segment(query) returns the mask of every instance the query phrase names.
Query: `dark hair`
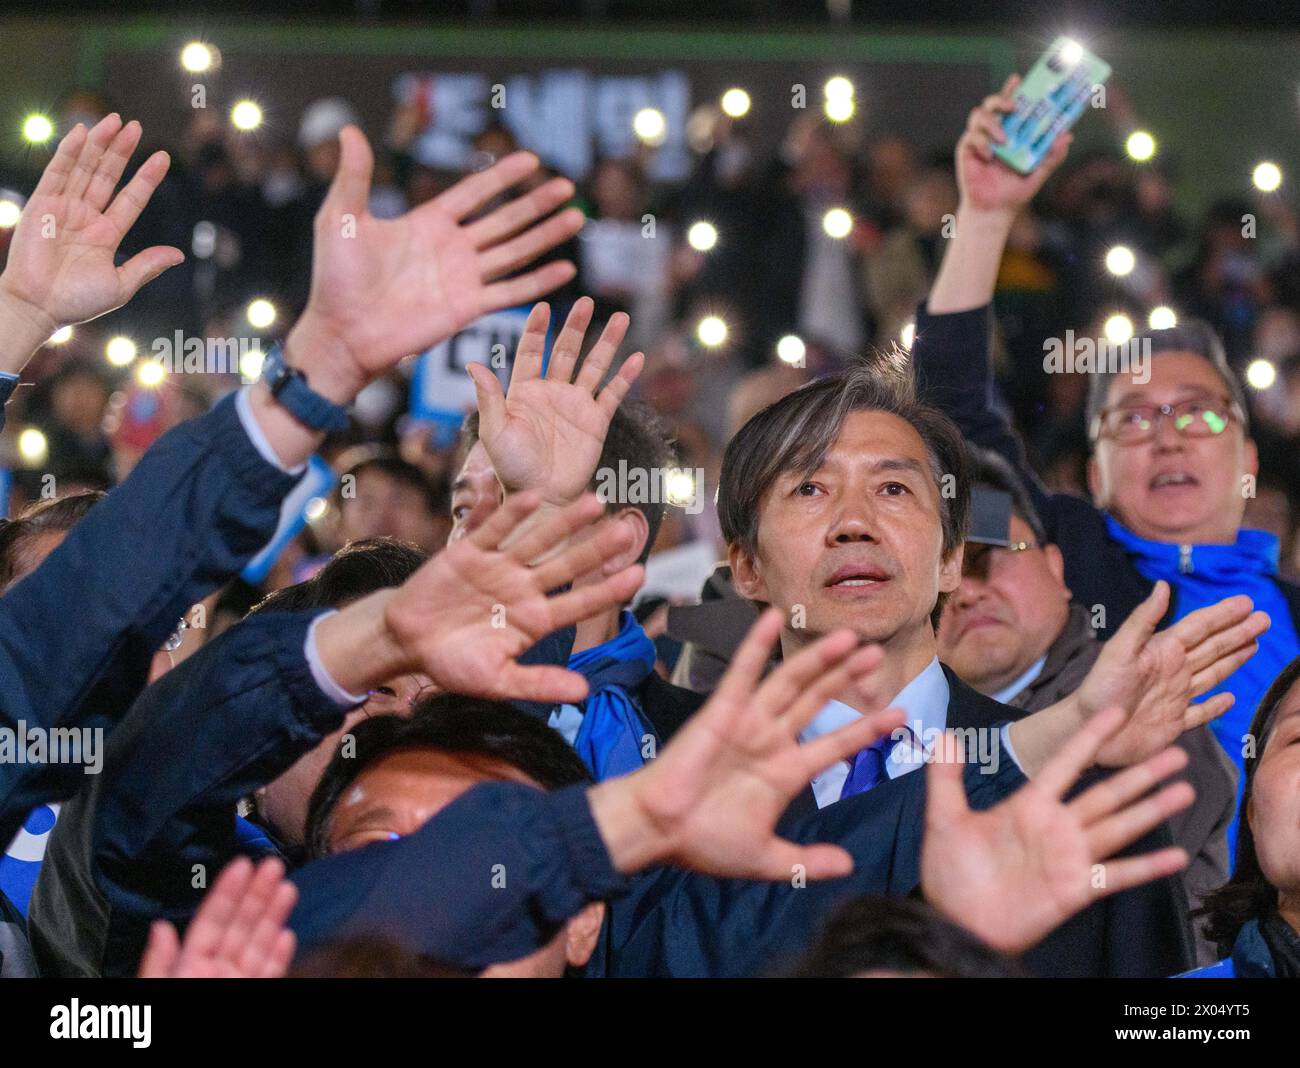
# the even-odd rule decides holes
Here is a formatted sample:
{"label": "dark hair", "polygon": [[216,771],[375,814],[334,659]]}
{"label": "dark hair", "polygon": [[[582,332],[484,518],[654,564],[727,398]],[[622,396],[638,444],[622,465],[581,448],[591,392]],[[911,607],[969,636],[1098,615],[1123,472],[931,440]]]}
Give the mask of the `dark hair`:
{"label": "dark hair", "polygon": [[311,579],[273,592],[256,604],[249,613],[302,611],[313,608],[338,608],[380,590],[401,585],[428,559],[428,555],[418,548],[389,537],[376,537],[353,541],[343,548]]}
{"label": "dark hair", "polygon": [[504,703],[454,694],[440,694],[421,702],[410,719],[385,715],[366,720],[351,730],[351,745],[340,745],[310,799],[305,838],[311,857],[326,855],[330,817],[340,796],[370,764],[397,750],[429,747],[443,752],[485,757],[508,764],[548,790],[591,781],[586,766],[560,734],[540,720]]}
{"label": "dark hair", "polygon": [[872,970],[950,978],[1013,978],[1027,975],[1019,965],[964,929],[946,919],[925,902],[909,897],[867,896],[851,900],[834,912],[817,940],[793,973],[796,978],[850,978]]}
{"label": "dark hair", "polygon": [[1259,863],[1253,832],[1245,816],[1252,797],[1253,779],[1275,723],[1276,715],[1288,693],[1300,679],[1300,656],[1287,665],[1275,679],[1262,699],[1251,724],[1249,735],[1254,741],[1253,753],[1245,759],[1245,782],[1240,806],[1234,870],[1228,882],[1208,895],[1201,906],[1193,915],[1208,917],[1203,930],[1207,939],[1216,944],[1221,957],[1229,956],[1241,929],[1248,921],[1265,919],[1277,912],[1278,890],[1266,878]]}
{"label": "dark hair", "polygon": [[305,952],[293,965],[288,974],[294,978],[472,978],[478,973],[447,965],[426,956],[409,951],[390,938],[374,935],[356,935],[333,939]]}
{"label": "dark hair", "polygon": [[[391,449],[366,446],[358,450],[350,450],[342,459],[346,466],[340,481],[340,488],[336,492],[342,501],[341,493],[344,478],[350,475],[357,481],[367,472],[379,473],[399,484],[413,488],[422,494],[427,508],[431,515],[439,516],[445,513],[449,506],[447,485],[445,481],[431,479],[417,466],[408,462]],[[350,459],[359,451],[363,453],[360,459]]]}
{"label": "dark hair", "polygon": [[[1164,352],[1189,352],[1201,357],[1211,364],[1223,381],[1231,399],[1239,411],[1243,429],[1249,433],[1249,415],[1245,395],[1239,379],[1229,365],[1222,340],[1210,324],[1201,319],[1187,319],[1168,329],[1151,331],[1143,335],[1137,335],[1128,343],[1150,348],[1151,357]],[[1090,441],[1095,442],[1099,428],[1100,414],[1105,407],[1112,380],[1123,375],[1117,372],[1097,372],[1090,377],[1085,409],[1086,424]]]}
{"label": "dark hair", "polygon": [[101,491],[89,491],[36,502],[29,505],[13,520],[0,520],[0,590],[7,588],[20,573],[24,574],[33,569],[32,562],[26,554],[27,547],[34,538],[45,533],[70,531],[106,494]]}
{"label": "dark hair", "polygon": [[[647,405],[625,400],[611,418],[596,471],[591,484],[592,488],[603,481],[601,472],[618,473],[621,469],[629,471],[664,472],[678,461],[671,436],[662,420]],[[616,499],[606,501],[606,512],[610,514],[632,506],[644,516],[648,530],[646,541],[637,562],[644,563],[650,554],[667,509],[663,492],[647,494],[659,500],[621,502]],[[479,412],[468,413],[459,432],[454,454],[454,470],[459,471],[479,435]]]}
{"label": "dark hair", "polygon": [[[910,424],[926,444],[936,485],[940,488],[940,512],[945,560],[964,542],[970,519],[969,461],[961,432],[944,413],[918,399],[910,363],[901,351],[865,355],[847,369],[805,385],[758,412],[737,432],[725,449],[718,496],[718,513],[724,541],[754,555],[757,550],[760,509],[764,494],[780,476],[790,472],[809,474],[817,469],[838,438],[849,413],[874,410],[895,415]],[[936,626],[946,596],[941,593],[931,617]],[[941,491],[951,483],[951,495]]]}
{"label": "dark hair", "polygon": [[985,485],[1007,493],[1011,498],[1013,512],[1029,527],[1040,546],[1048,541],[1045,527],[1023,483],[1007,460],[994,451],[977,447],[969,447],[972,485]]}

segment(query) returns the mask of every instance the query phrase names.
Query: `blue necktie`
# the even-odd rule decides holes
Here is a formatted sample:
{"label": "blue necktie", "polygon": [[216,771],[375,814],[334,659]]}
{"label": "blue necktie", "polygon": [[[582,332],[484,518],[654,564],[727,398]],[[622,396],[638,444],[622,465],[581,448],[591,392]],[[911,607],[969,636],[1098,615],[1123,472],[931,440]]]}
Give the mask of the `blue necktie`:
{"label": "blue necktie", "polygon": [[857,753],[852,762],[840,795],[841,800],[872,789],[887,778],[886,763],[889,754],[893,748],[901,739],[894,737],[894,732],[890,732]]}

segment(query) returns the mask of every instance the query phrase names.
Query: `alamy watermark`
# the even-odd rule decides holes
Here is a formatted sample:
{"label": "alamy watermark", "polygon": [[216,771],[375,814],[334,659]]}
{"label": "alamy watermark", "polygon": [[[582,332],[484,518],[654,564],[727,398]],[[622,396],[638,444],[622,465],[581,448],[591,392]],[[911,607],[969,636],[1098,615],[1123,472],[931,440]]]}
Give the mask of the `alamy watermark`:
{"label": "alamy watermark", "polygon": [[177,330],[172,337],[158,337],[151,342],[151,350],[154,358],[170,374],[239,374],[245,382],[255,381],[260,373],[263,346],[259,338],[239,337],[216,338],[186,336],[183,331]]}
{"label": "alamy watermark", "polygon": [[0,764],[25,765],[82,764],[85,775],[97,774],[102,770],[104,747],[104,728],[28,726],[25,720],[18,720],[15,727],[0,727]]}
{"label": "alamy watermark", "polygon": [[1073,330],[1066,330],[1064,338],[1051,337],[1045,340],[1043,368],[1046,373],[1111,374],[1131,375],[1134,384],[1143,385],[1151,380],[1151,339],[1146,337],[1130,339],[1124,342],[1113,342],[1105,338],[1077,337]]}
{"label": "alamy watermark", "polygon": [[595,492],[602,503],[634,505],[643,504],[667,504],[682,508],[687,514],[696,515],[703,511],[705,499],[703,468],[652,468],[630,467],[625,460],[620,460],[617,468],[603,467],[596,472]]}

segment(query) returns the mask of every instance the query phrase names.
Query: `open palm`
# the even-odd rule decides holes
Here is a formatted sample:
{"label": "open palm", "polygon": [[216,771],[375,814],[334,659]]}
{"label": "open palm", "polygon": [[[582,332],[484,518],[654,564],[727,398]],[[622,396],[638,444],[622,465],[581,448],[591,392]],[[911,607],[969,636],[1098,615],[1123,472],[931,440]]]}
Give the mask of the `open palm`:
{"label": "open palm", "polygon": [[573,184],[558,177],[523,195],[512,198],[473,221],[467,221],[537,170],[540,161],[529,152],[514,153],[482,172],[463,179],[441,195],[394,220],[377,219],[367,211],[374,156],[363,134],[353,126],[340,133],[341,155],[338,172],[316,218],[312,286],[307,310],[345,347],[355,366],[369,376],[450,336],[488,312],[528,302],[569,280],[575,272],[571,263],[551,263],[513,278],[505,277],[574,235],[585,221],[577,209],[550,214],[573,195]]}
{"label": "open palm", "polygon": [[116,197],[112,196],[142,133],[136,121],[124,125],[114,112],[88,131],[80,123],[62,140],[25,207],[14,234],[2,283],[7,291],[51,332],[61,326],[85,322],[125,304],[145,283],[184,259],[179,249],[158,245],[140,252],[119,267],[115,262],[118,245],[138,218],[169,168],[169,158],[165,152],[153,153]]}
{"label": "open palm", "polygon": [[598,389],[628,328],[629,318],[621,312],[612,316],[575,377],[575,370],[595,304],[586,296],[576,302],[554,344],[545,376],[541,373],[551,309],[540,303],[531,310],[518,345],[508,391],[504,396],[495,375],[481,365],[471,365],[470,373],[475,383],[480,416],[479,437],[507,493],[535,488],[546,502],[557,505],[572,500],[588,488],[595,474],[611,419],[644,365],[641,353],[632,354],[604,389]]}

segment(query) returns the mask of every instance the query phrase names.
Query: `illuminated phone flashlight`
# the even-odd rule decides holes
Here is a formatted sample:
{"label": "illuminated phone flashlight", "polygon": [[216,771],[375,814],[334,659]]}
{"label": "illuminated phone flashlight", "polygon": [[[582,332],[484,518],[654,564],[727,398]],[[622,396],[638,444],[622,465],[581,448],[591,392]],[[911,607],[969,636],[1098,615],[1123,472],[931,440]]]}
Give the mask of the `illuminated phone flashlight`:
{"label": "illuminated phone flashlight", "polygon": [[1113,344],[1123,344],[1130,340],[1134,331],[1132,320],[1126,315],[1122,313],[1116,313],[1106,319],[1103,328],[1106,339]]}
{"label": "illuminated phone flashlight", "polygon": [[842,239],[848,236],[853,228],[853,219],[850,213],[843,208],[832,208],[825,213],[822,222],[825,233],[834,239]]}
{"label": "illuminated phone flashlight", "polygon": [[1256,359],[1249,364],[1246,370],[1246,380],[1252,388],[1262,391],[1271,388],[1277,377],[1275,365],[1266,359]]}
{"label": "illuminated phone flashlight", "polygon": [[274,305],[268,300],[264,298],[258,298],[251,301],[246,310],[246,316],[249,323],[255,328],[262,329],[269,327],[276,321],[277,311]]}
{"label": "illuminated phone flashlight", "polygon": [[729,89],[722,95],[720,103],[723,112],[731,118],[741,118],[749,112],[751,105],[750,95],[743,89],[737,87]]}
{"label": "illuminated phone flashlight", "polygon": [[44,462],[48,455],[48,442],[45,434],[39,429],[32,427],[28,427],[21,432],[18,438],[18,450],[23,460],[30,465],[36,465]]}
{"label": "illuminated phone flashlight", "polygon": [[242,353],[239,359],[239,368],[241,376],[245,382],[255,382],[260,378],[263,366],[265,355],[260,348],[255,348]]}
{"label": "illuminated phone flashlight", "polygon": [[1117,277],[1124,277],[1132,273],[1136,265],[1136,258],[1131,249],[1125,246],[1117,245],[1108,250],[1105,257],[1105,265],[1108,272]]}
{"label": "illuminated phone flashlight", "polygon": [[159,359],[150,358],[139,361],[135,369],[135,377],[138,384],[142,387],[148,389],[155,389],[162,385],[167,375],[167,370]]}
{"label": "illuminated phone flashlight", "polygon": [[105,352],[106,358],[112,366],[122,367],[129,365],[135,358],[137,350],[135,344],[130,338],[120,335],[112,338],[106,343]]}
{"label": "illuminated phone flashlight", "polygon": [[674,468],[667,471],[665,475],[665,495],[667,503],[679,507],[684,507],[695,500],[696,488],[694,475],[690,470]]}
{"label": "illuminated phone flashlight", "polygon": [[14,200],[6,198],[0,198],[0,229],[8,229],[17,225],[21,218],[22,210],[19,204]]}
{"label": "illuminated phone flashlight", "polygon": [[54,332],[47,340],[46,344],[51,345],[61,345],[67,343],[73,336],[73,326],[64,326]]}
{"label": "illuminated phone flashlight", "polygon": [[843,76],[834,76],[826,82],[824,88],[824,111],[828,119],[835,122],[846,122],[855,114],[854,87],[851,81]]}
{"label": "illuminated phone flashlight", "polygon": [[697,326],[696,335],[701,344],[711,348],[721,346],[728,338],[728,329],[724,320],[714,314],[701,319]]}
{"label": "illuminated phone flashlight", "polygon": [[329,504],[326,498],[322,497],[315,497],[308,501],[304,509],[304,513],[305,517],[308,521],[313,523],[317,522],[325,516],[329,509]]}
{"label": "illuminated phone flashlight", "polygon": [[781,361],[790,365],[802,367],[805,361],[806,353],[806,346],[802,338],[792,334],[781,337],[777,343],[776,354]]}
{"label": "illuminated phone flashlight", "polygon": [[704,252],[710,251],[716,245],[718,238],[718,233],[714,225],[706,221],[697,221],[688,229],[687,240],[691,247],[697,251]]}
{"label": "illuminated phone flashlight", "polygon": [[902,347],[910,352],[915,336],[916,325],[914,321],[909,321],[903,327],[900,333],[900,340]]}
{"label": "illuminated phone flashlight", "polygon": [[1153,330],[1160,330],[1171,329],[1177,325],[1177,315],[1170,306],[1161,305],[1152,309],[1148,317],[1148,325]]}
{"label": "illuminated phone flashlight", "polygon": [[185,71],[197,74],[211,71],[220,66],[220,52],[214,47],[201,41],[192,41],[184,46],[180,54],[180,64]]}
{"label": "illuminated phone flashlight", "polygon": [[1059,55],[1061,63],[1066,66],[1074,66],[1083,58],[1084,50],[1083,46],[1079,42],[1068,39],[1063,42]]}
{"label": "illuminated phone flashlight", "polygon": [[662,144],[666,137],[667,122],[664,114],[656,108],[644,108],[637,112],[633,119],[633,132],[642,143],[651,147],[655,147]]}
{"label": "illuminated phone flashlight", "polygon": [[1268,193],[1276,191],[1282,183],[1282,172],[1278,165],[1270,161],[1261,161],[1254,169],[1252,175],[1252,182],[1259,191]]}
{"label": "illuminated phone flashlight", "polygon": [[246,99],[238,102],[233,106],[230,115],[232,124],[238,129],[246,132],[255,130],[260,126],[263,120],[263,109],[254,101]]}
{"label": "illuminated phone flashlight", "polygon": [[1156,152],[1156,142],[1153,136],[1147,131],[1138,130],[1131,133],[1126,140],[1125,145],[1126,152],[1131,159],[1137,162],[1146,162],[1153,158]]}
{"label": "illuminated phone flashlight", "polygon": [[43,114],[35,113],[25,117],[22,127],[22,137],[31,144],[45,144],[51,139],[54,133],[54,126],[50,119]]}

